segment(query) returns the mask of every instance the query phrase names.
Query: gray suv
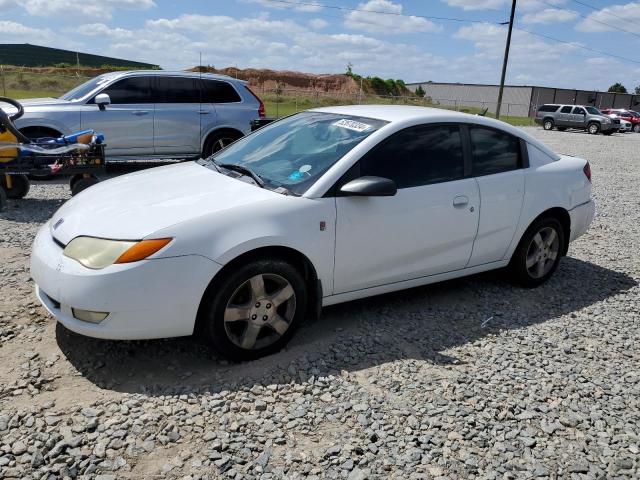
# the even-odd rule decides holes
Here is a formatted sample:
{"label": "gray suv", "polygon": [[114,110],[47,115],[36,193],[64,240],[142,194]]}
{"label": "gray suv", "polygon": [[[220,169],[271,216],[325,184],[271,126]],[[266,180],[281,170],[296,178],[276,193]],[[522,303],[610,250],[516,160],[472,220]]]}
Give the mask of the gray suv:
{"label": "gray suv", "polygon": [[93,129],[104,134],[107,146],[106,155],[108,160],[125,160],[185,158],[207,156],[251,131],[251,121],[264,116],[264,104],[247,86],[246,82],[222,75],[161,71],[123,71],[105,74],[91,79],[58,98],[21,100],[25,113],[15,124],[28,137],[58,136],[86,129]]}
{"label": "gray suv", "polygon": [[569,128],[585,130],[592,134],[597,134],[601,132],[606,135],[609,135],[616,132],[620,129],[620,120],[612,118],[603,114],[596,108],[592,106],[551,104],[545,104],[538,108],[535,119],[535,122],[542,125],[545,130],[551,130],[554,128],[563,131]]}

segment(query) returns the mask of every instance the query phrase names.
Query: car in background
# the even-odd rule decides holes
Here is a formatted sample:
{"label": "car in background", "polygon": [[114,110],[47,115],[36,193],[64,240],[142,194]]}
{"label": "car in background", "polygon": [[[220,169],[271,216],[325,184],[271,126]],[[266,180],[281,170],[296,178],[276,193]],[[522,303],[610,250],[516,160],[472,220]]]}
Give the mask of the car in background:
{"label": "car in background", "polygon": [[581,105],[551,104],[546,104],[539,107],[536,113],[535,122],[542,125],[545,130],[551,130],[555,128],[561,131],[569,129],[579,129],[584,130],[591,134],[597,134],[601,132],[606,135],[611,135],[619,130],[620,123],[619,119],[613,119],[605,115],[593,106]]}
{"label": "car in background", "polygon": [[67,201],[38,232],[31,254],[31,273],[40,302],[67,328],[88,336],[111,339],[144,339],[196,334],[226,356],[238,360],[255,358],[280,350],[306,316],[318,316],[321,307],[506,267],[517,282],[527,287],[539,286],[551,277],[572,241],[584,233],[594,217],[589,162],[577,157],[559,155],[521,129],[487,117],[416,106],[360,105],[320,108],[295,114],[259,129],[206,159],[156,168],[102,182]]}
{"label": "car in background", "polygon": [[618,119],[620,122],[619,130],[618,128],[619,133],[623,133],[632,132],[632,123],[619,117],[618,115],[614,114],[610,114],[609,117],[613,119]]}
{"label": "car in background", "polygon": [[107,161],[151,159],[177,159],[206,157],[250,132],[252,120],[264,117],[264,103],[247,87],[246,82],[226,76],[201,73],[152,70],[148,71],[122,71],[103,74],[80,85],[58,98],[21,100],[25,114],[15,123],[19,130],[29,138],[49,136],[57,137],[84,129],[93,129],[104,134],[107,143],[106,152]]}
{"label": "car in background", "polygon": [[621,119],[631,123],[633,131],[640,134],[640,114],[634,111],[623,109],[603,109],[601,112],[608,115],[613,114],[617,115]]}

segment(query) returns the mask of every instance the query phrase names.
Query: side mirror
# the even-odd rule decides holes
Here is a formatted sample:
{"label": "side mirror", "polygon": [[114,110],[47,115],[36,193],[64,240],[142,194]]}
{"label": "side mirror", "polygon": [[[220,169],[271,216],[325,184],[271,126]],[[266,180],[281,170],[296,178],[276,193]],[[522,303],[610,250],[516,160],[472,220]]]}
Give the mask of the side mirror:
{"label": "side mirror", "polygon": [[363,176],[347,183],[340,188],[340,192],[348,196],[394,196],[397,192],[397,187],[394,181],[386,178],[373,176]]}
{"label": "side mirror", "polygon": [[111,102],[109,95],[105,93],[101,93],[97,95],[96,96],[94,100],[95,104],[97,104],[100,109],[101,110],[105,110],[106,106],[110,104]]}

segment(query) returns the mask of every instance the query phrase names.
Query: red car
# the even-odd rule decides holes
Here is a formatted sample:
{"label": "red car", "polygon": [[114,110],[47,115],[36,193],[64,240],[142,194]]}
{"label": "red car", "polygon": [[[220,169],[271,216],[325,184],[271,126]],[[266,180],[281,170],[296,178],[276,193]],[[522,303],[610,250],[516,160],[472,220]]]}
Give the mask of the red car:
{"label": "red car", "polygon": [[637,133],[640,133],[640,114],[634,111],[623,109],[602,109],[601,112],[607,115],[614,114],[620,117],[620,118],[629,122],[632,124],[632,130]]}

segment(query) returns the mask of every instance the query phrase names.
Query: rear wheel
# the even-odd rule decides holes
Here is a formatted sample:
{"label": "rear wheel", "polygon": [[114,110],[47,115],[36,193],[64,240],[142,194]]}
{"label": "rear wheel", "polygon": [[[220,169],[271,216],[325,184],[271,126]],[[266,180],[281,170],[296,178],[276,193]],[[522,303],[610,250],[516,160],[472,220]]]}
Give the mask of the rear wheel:
{"label": "rear wheel", "polygon": [[6,194],[3,188],[1,186],[0,189],[0,210],[1,212],[4,208],[6,204],[7,199]]}
{"label": "rear wheel", "polygon": [[543,129],[548,131],[553,129],[554,128],[554,124],[553,120],[549,119],[545,119],[543,123]]}
{"label": "rear wheel", "polygon": [[213,154],[229,145],[242,136],[236,132],[224,131],[226,132],[215,133],[210,136],[205,143],[203,150],[202,157],[207,158]]}
{"label": "rear wheel", "polygon": [[595,135],[599,133],[600,131],[600,126],[598,123],[592,122],[587,127],[588,134],[589,133]]}
{"label": "rear wheel", "polygon": [[[92,175],[93,176],[78,178],[72,183],[70,183],[72,197],[76,195],[88,188],[100,182],[100,181],[97,177]],[[72,179],[73,182],[73,176]]]}
{"label": "rear wheel", "polygon": [[206,341],[222,354],[230,359],[240,361],[258,358],[278,351],[289,341],[295,329],[302,321],[306,310],[307,296],[306,286],[303,277],[291,264],[278,259],[268,259],[249,263],[238,268],[210,287],[205,295],[200,326]]}
{"label": "rear wheel", "polygon": [[11,186],[9,186],[9,182],[6,175],[2,174],[0,179],[0,183],[2,188],[5,192],[7,198],[12,199],[20,199],[25,197],[28,193],[30,189],[30,183],[28,177],[25,175],[10,175],[10,180]]}
{"label": "rear wheel", "polygon": [[555,217],[545,217],[532,224],[523,236],[510,262],[510,268],[513,278],[520,284],[526,287],[535,287],[547,281],[553,274],[557,268],[565,245],[565,232],[560,222]]}

